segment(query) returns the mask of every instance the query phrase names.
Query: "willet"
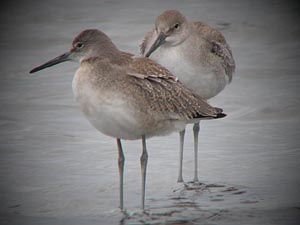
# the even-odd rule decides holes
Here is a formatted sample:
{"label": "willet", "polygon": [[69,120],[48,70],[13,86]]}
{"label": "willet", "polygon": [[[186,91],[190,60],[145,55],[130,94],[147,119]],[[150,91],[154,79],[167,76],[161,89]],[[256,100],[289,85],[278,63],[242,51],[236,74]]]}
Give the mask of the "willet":
{"label": "willet", "polygon": [[89,29],[81,32],[73,41],[71,50],[61,55],[30,71],[32,73],[65,61],[80,61],[80,66],[74,76],[72,85],[74,94],[76,99],[79,103],[83,112],[91,124],[103,134],[116,138],[119,156],[118,160],[120,185],[120,207],[123,211],[123,174],[125,158],[122,150],[121,139],[133,140],[142,139],[142,154],[140,159],[142,175],[142,209],[144,209],[146,173],[148,155],[146,147],[146,138],[159,135],[164,135],[174,131],[183,130],[187,123],[204,118],[220,118],[225,116],[220,109],[210,106],[206,101],[183,86],[176,77],[163,67],[148,58],[140,57],[134,57],[129,53],[121,52],[103,32],[95,29]]}
{"label": "willet", "polygon": [[[227,84],[231,82],[235,68],[235,64],[231,50],[224,37],[221,32],[201,22],[190,22],[179,12],[175,10],[169,10],[164,12],[155,19],[155,29],[148,32],[140,46],[141,54],[154,60],[169,70],[173,74],[178,77],[181,82],[196,93],[205,99],[209,99],[215,96],[224,89]],[[198,136],[200,128],[199,121],[193,125],[194,139],[194,156],[195,164],[193,181],[198,183]],[[185,130],[180,132],[180,153],[178,182],[183,182],[182,172],[183,150]]]}

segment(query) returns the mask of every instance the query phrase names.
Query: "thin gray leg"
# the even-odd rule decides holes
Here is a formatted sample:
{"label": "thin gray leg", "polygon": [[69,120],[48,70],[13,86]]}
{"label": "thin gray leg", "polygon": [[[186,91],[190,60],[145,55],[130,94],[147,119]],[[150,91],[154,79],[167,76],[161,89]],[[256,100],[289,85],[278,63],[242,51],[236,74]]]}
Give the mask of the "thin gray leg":
{"label": "thin gray leg", "polygon": [[200,123],[195,123],[193,127],[194,139],[194,161],[195,165],[194,170],[194,180],[192,181],[196,182],[194,183],[199,182],[198,175],[198,138],[200,127]]}
{"label": "thin gray leg", "polygon": [[182,173],[183,169],[183,157],[184,143],[185,129],[179,132],[180,139],[180,143],[179,160],[179,171],[178,178],[177,182],[179,183],[180,182],[184,182],[183,179]]}
{"label": "thin gray leg", "polygon": [[124,171],[124,167],[125,159],[120,139],[117,139],[118,153],[118,158],[119,176],[119,190],[120,204],[119,206],[122,211],[123,211],[123,183]]}
{"label": "thin gray leg", "polygon": [[148,155],[146,147],[146,139],[144,134],[142,137],[142,154],[140,158],[141,167],[142,179],[142,193],[141,206],[142,210],[144,210],[145,202],[145,195],[146,177],[146,171],[147,167]]}

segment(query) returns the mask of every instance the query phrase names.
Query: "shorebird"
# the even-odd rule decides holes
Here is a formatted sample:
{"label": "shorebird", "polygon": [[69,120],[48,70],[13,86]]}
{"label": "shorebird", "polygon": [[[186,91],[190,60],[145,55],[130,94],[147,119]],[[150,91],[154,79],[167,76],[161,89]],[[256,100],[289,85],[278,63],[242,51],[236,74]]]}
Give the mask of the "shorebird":
{"label": "shorebird", "polygon": [[101,31],[94,29],[89,29],[83,31],[73,40],[71,50],[31,70],[30,74],[66,61],[80,61],[80,66],[74,76],[72,84],[73,91],[75,98],[79,103],[84,114],[92,125],[101,132],[106,135],[116,138],[117,142],[120,190],[120,207],[123,211],[123,175],[125,159],[122,148],[121,139],[132,140],[142,139],[142,154],[140,159],[142,175],[142,190],[141,207],[144,211],[145,195],[146,173],[148,156],[146,145],[146,139],[155,136],[168,134],[173,131],[183,130],[186,124],[195,120],[220,118],[225,116],[221,109],[212,107],[203,99],[185,87],[166,69],[148,58],[140,57],[135,57],[129,53],[119,51],[107,35]]}
{"label": "shorebird", "polygon": [[[232,81],[232,76],[235,70],[235,62],[230,48],[221,32],[214,28],[201,22],[190,22],[179,12],[175,10],[167,10],[157,17],[155,21],[155,28],[148,32],[140,45],[140,50],[141,54],[154,60],[169,70],[173,74],[186,86],[205,99],[209,99],[215,96],[224,89],[226,85]],[[199,182],[198,175],[198,138],[200,127],[199,121],[193,125],[194,141],[194,176],[193,180],[195,183]],[[185,130],[181,130],[180,134],[179,175],[178,176],[178,182],[183,182],[182,172],[183,150]]]}

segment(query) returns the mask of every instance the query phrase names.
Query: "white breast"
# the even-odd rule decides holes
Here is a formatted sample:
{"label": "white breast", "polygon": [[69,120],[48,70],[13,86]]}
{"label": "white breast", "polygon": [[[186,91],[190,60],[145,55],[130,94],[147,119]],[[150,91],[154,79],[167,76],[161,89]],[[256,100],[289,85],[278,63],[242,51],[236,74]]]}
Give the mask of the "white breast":
{"label": "white breast", "polygon": [[203,68],[200,63],[196,64],[191,62],[196,60],[189,59],[186,55],[194,55],[192,54],[183,54],[182,51],[186,51],[183,47],[179,45],[166,48],[162,47],[158,48],[150,57],[171,71],[174,75],[178,77],[181,82],[201,96],[206,99],[212,98],[213,97],[223,90],[228,82],[227,76],[222,76],[215,74],[211,68]]}
{"label": "white breast", "polygon": [[131,110],[128,106],[128,102],[125,101],[123,97],[118,92],[104,93],[99,90],[95,90],[95,87],[91,87],[89,83],[80,81],[77,72],[73,80],[72,86],[74,95],[76,100],[80,105],[81,109],[91,124],[97,129],[101,132],[109,136],[124,139],[140,139],[141,135],[144,131],[142,129],[139,125]]}

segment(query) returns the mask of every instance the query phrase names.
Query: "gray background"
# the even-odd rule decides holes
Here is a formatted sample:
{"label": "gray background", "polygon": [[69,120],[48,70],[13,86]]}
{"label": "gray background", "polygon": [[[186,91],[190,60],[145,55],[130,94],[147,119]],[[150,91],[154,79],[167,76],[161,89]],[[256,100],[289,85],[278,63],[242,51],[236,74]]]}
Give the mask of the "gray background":
{"label": "gray background", "polygon": [[[10,1],[1,4],[0,76],[0,224],[201,224],[295,224],[299,221],[300,159],[299,119],[300,51],[299,3],[288,1],[177,1],[150,1],[128,0],[104,1],[98,0],[86,1],[72,0],[33,1]],[[206,184],[220,185],[203,190],[188,188],[176,183],[178,166],[178,134],[148,140],[149,159],[146,198],[147,215],[143,215],[138,209],[140,205],[140,175],[139,158],[141,151],[141,141],[125,141],[124,148],[126,158],[125,173],[125,205],[129,215],[123,215],[118,209],[118,184],[117,153],[115,140],[100,133],[89,124],[77,107],[72,95],[71,83],[74,72],[78,66],[74,63],[65,63],[32,75],[28,73],[30,69],[68,50],[74,37],[82,30],[88,28],[98,28],[108,34],[120,49],[138,54],[138,45],[147,31],[153,27],[155,17],[167,9],[178,9],[191,20],[199,20],[221,29],[233,51],[237,66],[233,81],[223,92],[209,102],[214,105],[223,108],[229,116],[221,120],[203,122],[201,127],[199,151],[199,179]],[[184,177],[187,182],[193,179],[193,141],[191,127],[187,129],[184,160]]]}

